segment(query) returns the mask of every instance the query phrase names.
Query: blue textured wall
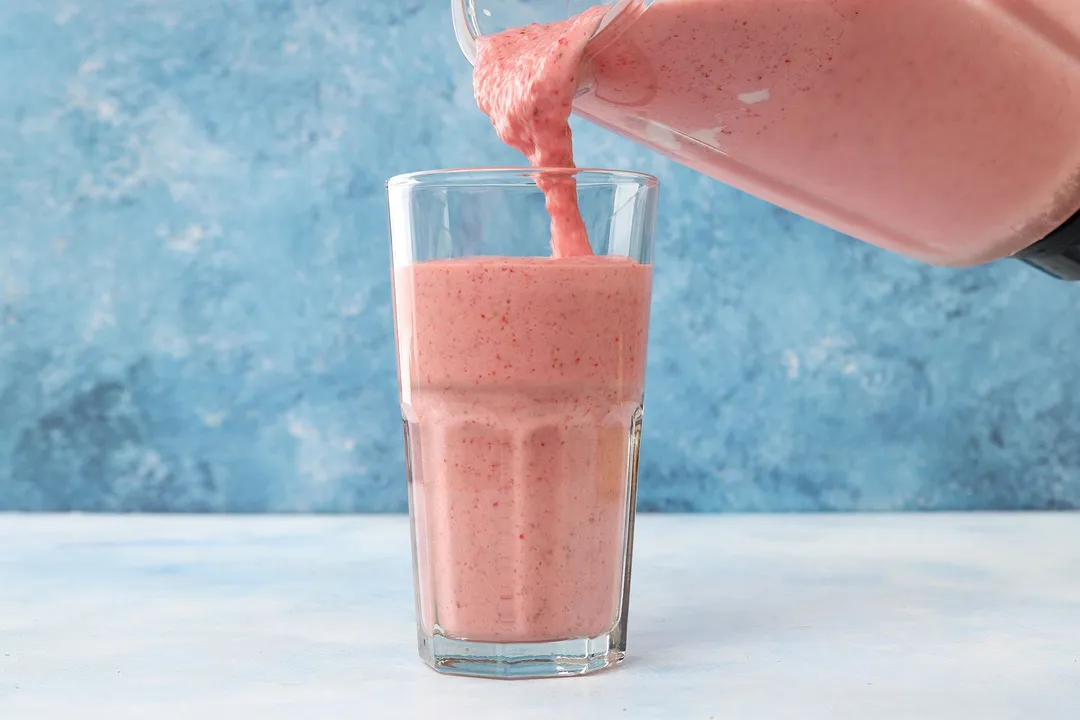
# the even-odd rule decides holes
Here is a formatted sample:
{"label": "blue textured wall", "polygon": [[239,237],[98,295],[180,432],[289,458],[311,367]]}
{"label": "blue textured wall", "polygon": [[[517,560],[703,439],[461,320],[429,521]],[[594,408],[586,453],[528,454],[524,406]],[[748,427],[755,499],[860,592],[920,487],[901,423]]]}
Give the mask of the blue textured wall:
{"label": "blue textured wall", "polygon": [[[6,0],[0,11],[0,507],[22,509],[287,511],[403,510],[404,488],[391,335],[383,181],[391,174],[418,169],[521,162],[500,144],[472,102],[468,68],[454,46],[444,0]],[[860,245],[692,173],[595,129],[578,125],[580,163],[652,171],[664,181],[641,491],[643,509],[760,510],[1068,507],[1080,504],[1080,288],[1055,283],[1016,263],[966,271],[930,270]]]}

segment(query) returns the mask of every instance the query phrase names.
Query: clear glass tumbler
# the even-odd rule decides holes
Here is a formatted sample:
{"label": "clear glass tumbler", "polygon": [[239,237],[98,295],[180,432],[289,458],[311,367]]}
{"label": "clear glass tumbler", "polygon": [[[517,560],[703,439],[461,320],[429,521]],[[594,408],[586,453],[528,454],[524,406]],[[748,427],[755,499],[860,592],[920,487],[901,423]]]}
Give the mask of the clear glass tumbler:
{"label": "clear glass tumbler", "polygon": [[[395,324],[411,518],[419,650],[423,660],[440,672],[490,677],[517,678],[584,674],[616,664],[625,653],[632,541],[652,274],[651,265],[658,182],[647,175],[601,170],[492,169],[424,172],[395,177],[387,183],[392,241]],[[593,255],[553,259],[549,218],[541,187],[574,186]]]}

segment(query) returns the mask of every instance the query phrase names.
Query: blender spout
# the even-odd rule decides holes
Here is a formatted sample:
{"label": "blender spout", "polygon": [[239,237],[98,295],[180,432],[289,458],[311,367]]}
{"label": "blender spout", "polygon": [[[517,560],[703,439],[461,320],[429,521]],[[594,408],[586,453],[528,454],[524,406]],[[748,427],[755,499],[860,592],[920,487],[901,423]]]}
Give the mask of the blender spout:
{"label": "blender spout", "polygon": [[525,5],[515,2],[510,4],[504,0],[450,0],[453,28],[459,46],[469,63],[475,65],[477,52],[477,38],[532,23],[546,23],[565,19],[582,12],[598,4],[610,4],[611,6],[594,32],[594,37],[610,25],[613,20],[625,11],[635,18],[652,0],[620,0],[616,2],[600,0],[553,0]]}
{"label": "blender spout", "polygon": [[471,66],[475,65],[477,54],[476,41],[480,34],[476,19],[476,12],[474,0],[451,0],[451,12],[454,32],[459,46]]}

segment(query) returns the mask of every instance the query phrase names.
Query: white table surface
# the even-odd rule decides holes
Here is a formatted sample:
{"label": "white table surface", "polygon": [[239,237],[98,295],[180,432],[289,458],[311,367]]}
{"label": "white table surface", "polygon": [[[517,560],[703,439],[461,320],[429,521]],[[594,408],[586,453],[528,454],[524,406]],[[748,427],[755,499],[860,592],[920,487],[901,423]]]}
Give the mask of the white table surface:
{"label": "white table surface", "polygon": [[638,525],[628,659],[621,667],[591,677],[512,682],[443,677],[426,668],[416,656],[407,521],[398,517],[117,517],[0,515],[0,720],[279,718],[465,718],[672,718],[677,720],[823,718],[1080,719],[1080,514],[1010,515],[724,516],[645,516]]}

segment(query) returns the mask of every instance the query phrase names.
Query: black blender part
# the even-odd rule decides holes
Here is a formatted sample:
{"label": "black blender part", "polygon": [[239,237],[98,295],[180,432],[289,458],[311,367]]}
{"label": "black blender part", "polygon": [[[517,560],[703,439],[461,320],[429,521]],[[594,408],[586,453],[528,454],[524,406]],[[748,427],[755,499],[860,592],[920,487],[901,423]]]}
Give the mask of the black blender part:
{"label": "black blender part", "polygon": [[1080,211],[1079,211],[1049,235],[1013,256],[1056,278],[1067,281],[1080,281]]}

